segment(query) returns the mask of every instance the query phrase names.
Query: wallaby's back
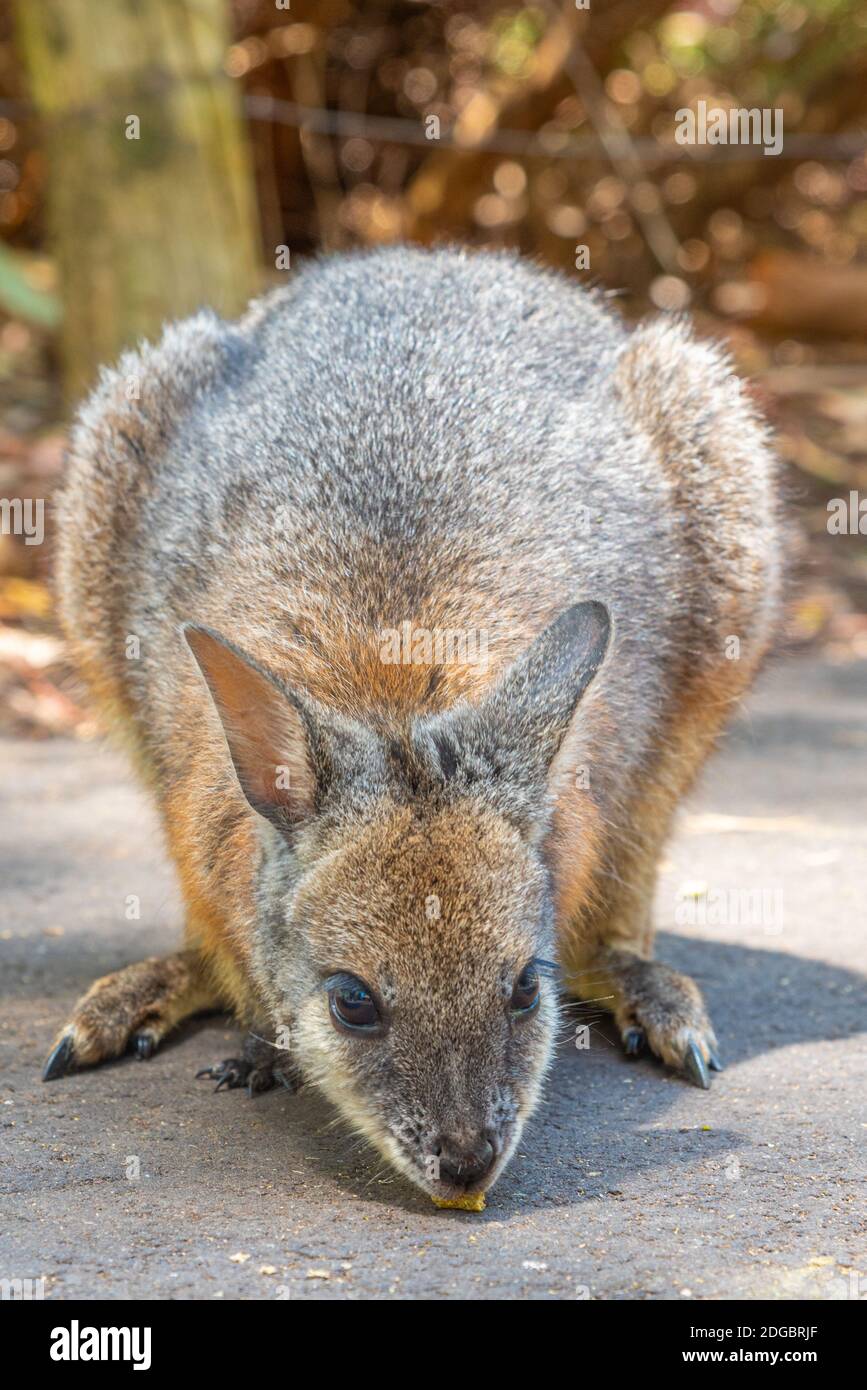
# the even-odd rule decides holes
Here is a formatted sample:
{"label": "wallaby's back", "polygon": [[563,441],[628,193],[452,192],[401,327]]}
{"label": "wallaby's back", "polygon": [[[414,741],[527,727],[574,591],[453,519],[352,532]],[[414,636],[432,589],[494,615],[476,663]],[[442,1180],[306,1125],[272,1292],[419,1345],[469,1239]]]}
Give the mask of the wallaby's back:
{"label": "wallaby's back", "polygon": [[[379,721],[446,706],[490,680],[561,610],[582,596],[599,599],[611,608],[619,654],[598,683],[624,759],[638,759],[670,694],[719,650],[719,622],[736,622],[737,592],[761,569],[773,615],[771,468],[757,427],[724,360],[671,321],[628,334],[598,298],[510,256],[399,248],[314,263],[232,326],[206,313],[169,329],[160,345],[126,357],[85,409],[75,437],[62,536],[60,587],[64,617],[90,678],[133,722],[153,765],[172,741],[200,735],[206,699],[177,633],[188,619],[228,634],[268,668],[344,712]],[[442,666],[382,662],[382,634],[409,619],[415,628],[485,632],[490,661]],[[127,636],[141,641],[141,660],[126,659]]]}

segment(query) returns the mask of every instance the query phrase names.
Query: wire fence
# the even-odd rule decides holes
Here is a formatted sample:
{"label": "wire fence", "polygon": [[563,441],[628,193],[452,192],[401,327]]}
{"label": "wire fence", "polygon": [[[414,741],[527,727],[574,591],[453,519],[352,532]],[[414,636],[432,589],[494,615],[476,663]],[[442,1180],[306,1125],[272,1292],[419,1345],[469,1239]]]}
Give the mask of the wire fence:
{"label": "wire fence", "polygon": [[[579,160],[606,158],[605,141],[598,135],[576,137],[557,131],[550,135],[500,128],[482,140],[471,143],[458,141],[446,130],[435,139],[426,132],[424,117],[417,121],[403,117],[389,117],[312,107],[262,94],[248,94],[243,104],[250,119],[290,126],[340,138],[361,138],[413,146],[436,146],[469,152],[488,151],[512,156]],[[766,156],[762,147],[743,145],[682,145],[648,136],[635,136],[630,139],[631,152],[648,165],[684,160],[697,162],[744,161],[769,158],[850,160],[867,151],[867,130],[827,134],[798,132],[785,137],[780,155]]]}
{"label": "wire fence", "polygon": [[[593,160],[607,157],[605,138],[595,134],[577,137],[561,131],[535,132],[499,128],[477,142],[462,141],[446,128],[434,139],[425,128],[426,118],[390,117],[310,106],[264,94],[254,93],[244,95],[243,104],[247,118],[341,138],[359,138],[408,146],[448,148],[461,152],[494,152],[514,157],[571,160]],[[807,159],[848,161],[867,152],[867,129],[833,133],[796,132],[785,136],[780,154],[766,155],[761,145],[681,144],[651,136],[630,136],[632,154],[648,166],[678,162],[698,163],[745,162],[769,158],[798,161]],[[22,100],[0,100],[0,115],[20,120],[40,118],[33,106]]]}

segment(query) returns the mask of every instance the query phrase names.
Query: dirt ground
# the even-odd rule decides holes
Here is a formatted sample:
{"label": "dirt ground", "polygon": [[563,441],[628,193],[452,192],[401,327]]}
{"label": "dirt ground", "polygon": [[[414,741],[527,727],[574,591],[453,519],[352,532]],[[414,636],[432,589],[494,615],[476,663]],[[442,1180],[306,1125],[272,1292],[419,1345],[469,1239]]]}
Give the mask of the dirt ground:
{"label": "dirt ground", "polygon": [[[45,1278],[48,1297],[98,1299],[512,1298],[689,1299],[867,1297],[867,1245],[864,1234],[865,1041],[864,912],[867,859],[867,662],[833,666],[801,657],[767,674],[684,814],[665,866],[657,903],[660,957],[692,974],[706,991],[727,1068],[707,1094],[667,1074],[651,1060],[626,1061],[606,1024],[592,1029],[589,1049],[576,1048],[568,1029],[544,1101],[483,1215],[439,1211],[343,1132],[315,1094],[272,1092],[252,1102],[240,1091],[216,1094],[195,1070],[237,1050],[238,1034],[222,1017],[196,1021],[146,1064],[132,1059],[46,1085],[39,1081],[40,1063],[74,999],[100,974],[177,943],[181,909],[151,812],[116,753],[70,740],[2,742],[0,981],[0,1278]],[[753,906],[765,895],[759,921],[734,922],[734,905]],[[729,890],[724,924],[713,919],[720,890]],[[126,920],[130,894],[141,898],[141,920]],[[689,911],[708,914],[706,923],[683,924]]]}

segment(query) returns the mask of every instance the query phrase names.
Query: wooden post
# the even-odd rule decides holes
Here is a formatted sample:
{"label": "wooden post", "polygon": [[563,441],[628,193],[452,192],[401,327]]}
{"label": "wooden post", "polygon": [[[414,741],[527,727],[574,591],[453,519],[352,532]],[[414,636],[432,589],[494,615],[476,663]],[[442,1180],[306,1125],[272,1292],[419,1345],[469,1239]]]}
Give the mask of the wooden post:
{"label": "wooden post", "polygon": [[226,315],[238,314],[259,286],[257,217],[252,176],[237,93],[222,67],[229,37],[223,0],[25,0],[18,0],[18,34],[36,105],[44,119],[49,166],[49,225],[58,265],[63,305],[62,350],[65,394],[71,402],[93,384],[99,365],[143,337],[155,338],[162,323],[208,304]]}

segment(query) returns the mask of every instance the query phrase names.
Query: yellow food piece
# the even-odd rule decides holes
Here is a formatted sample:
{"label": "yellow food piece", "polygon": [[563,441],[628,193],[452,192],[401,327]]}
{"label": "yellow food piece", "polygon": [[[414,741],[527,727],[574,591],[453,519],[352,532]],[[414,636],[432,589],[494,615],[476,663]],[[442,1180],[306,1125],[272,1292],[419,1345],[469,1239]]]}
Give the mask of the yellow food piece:
{"label": "yellow food piece", "polygon": [[434,1204],[441,1209],[451,1209],[480,1212],[485,1209],[485,1195],[483,1191],[471,1194],[465,1194],[450,1200],[445,1199],[433,1198]]}

